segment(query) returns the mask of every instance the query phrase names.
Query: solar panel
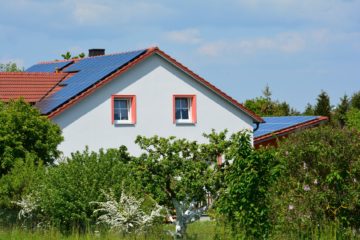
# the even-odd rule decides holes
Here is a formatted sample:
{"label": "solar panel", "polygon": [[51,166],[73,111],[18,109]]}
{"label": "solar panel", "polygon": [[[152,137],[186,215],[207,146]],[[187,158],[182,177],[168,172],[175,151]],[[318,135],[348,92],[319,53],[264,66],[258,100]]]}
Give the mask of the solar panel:
{"label": "solar panel", "polygon": [[[319,117],[315,116],[286,116],[282,117],[262,117],[265,121],[265,123],[261,123],[259,126],[258,131],[257,129],[254,133],[254,137],[258,137],[272,133],[281,130],[306,122],[317,119]],[[255,125],[254,128],[256,127]]]}
{"label": "solar panel", "polygon": [[130,52],[104,56],[100,56],[82,59],[76,62],[62,71],[65,72],[78,72],[61,83],[64,87],[50,96],[37,103],[36,106],[40,109],[43,114],[47,114],[68,101],[101,80],[108,76],[145,52],[147,50],[141,50]]}
{"label": "solar panel", "polygon": [[57,69],[60,70],[69,65],[74,61],[58,61],[60,62],[43,63],[37,64],[32,66],[25,71],[27,72],[55,72]]}

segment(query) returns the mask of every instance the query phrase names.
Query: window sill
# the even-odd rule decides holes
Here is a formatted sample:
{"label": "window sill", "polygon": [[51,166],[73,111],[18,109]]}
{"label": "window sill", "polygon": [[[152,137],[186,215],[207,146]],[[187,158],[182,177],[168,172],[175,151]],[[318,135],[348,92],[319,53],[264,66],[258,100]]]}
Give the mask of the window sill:
{"label": "window sill", "polygon": [[190,120],[186,121],[181,121],[177,120],[176,122],[175,120],[175,124],[178,125],[194,125],[197,123],[194,123],[194,122]]}
{"label": "window sill", "polygon": [[114,120],[114,125],[135,125],[135,123],[131,121],[118,120]]}

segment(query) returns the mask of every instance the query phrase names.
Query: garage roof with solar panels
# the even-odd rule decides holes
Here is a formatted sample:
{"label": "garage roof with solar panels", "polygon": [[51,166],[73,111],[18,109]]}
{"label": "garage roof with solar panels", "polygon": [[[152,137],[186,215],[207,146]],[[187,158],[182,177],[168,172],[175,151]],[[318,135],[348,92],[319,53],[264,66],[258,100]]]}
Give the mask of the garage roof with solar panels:
{"label": "garage roof with solar panels", "polygon": [[[284,116],[280,117],[262,117],[265,121],[265,123],[261,123],[258,128],[254,133],[254,138],[259,138],[265,136],[269,134],[274,133],[288,129],[308,123],[312,122],[316,120],[322,121],[327,120],[327,118],[316,116]],[[254,128],[256,128],[256,125],[254,125]]]}

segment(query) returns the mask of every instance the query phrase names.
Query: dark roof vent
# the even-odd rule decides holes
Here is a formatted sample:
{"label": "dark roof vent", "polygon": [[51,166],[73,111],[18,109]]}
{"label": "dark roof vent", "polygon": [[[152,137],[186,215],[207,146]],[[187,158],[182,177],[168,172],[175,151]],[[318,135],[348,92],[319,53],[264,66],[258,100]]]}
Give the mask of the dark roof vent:
{"label": "dark roof vent", "polygon": [[89,57],[98,56],[105,55],[105,49],[89,49]]}

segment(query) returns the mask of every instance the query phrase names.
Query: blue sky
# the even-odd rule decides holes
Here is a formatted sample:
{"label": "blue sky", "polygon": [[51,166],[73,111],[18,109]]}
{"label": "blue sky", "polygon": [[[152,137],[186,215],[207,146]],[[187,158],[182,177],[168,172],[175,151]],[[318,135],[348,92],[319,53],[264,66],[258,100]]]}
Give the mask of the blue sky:
{"label": "blue sky", "polygon": [[156,45],[191,69],[241,102],[249,98],[260,96],[264,87],[268,84],[273,93],[273,97],[282,101],[286,101],[302,112],[308,102],[313,103],[321,90],[327,91],[331,97],[332,104],[336,105],[340,97],[360,90],[360,0],[254,0],[190,1],[163,1],[105,0],[101,1],[69,0],[14,0],[0,2],[0,62],[13,61],[26,68],[39,61],[59,59],[61,54],[69,51],[75,54],[86,52],[90,48],[105,48],[108,53],[144,48]]}

